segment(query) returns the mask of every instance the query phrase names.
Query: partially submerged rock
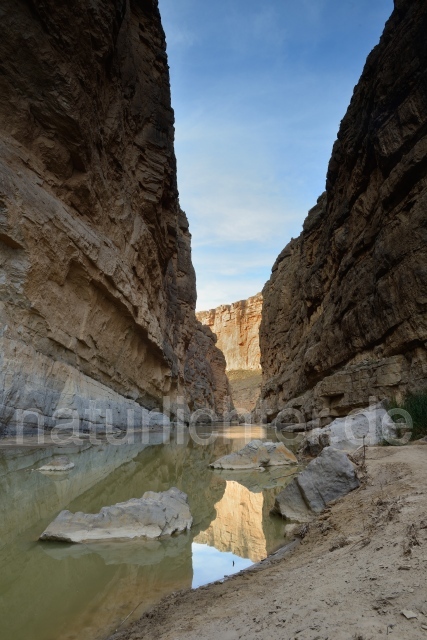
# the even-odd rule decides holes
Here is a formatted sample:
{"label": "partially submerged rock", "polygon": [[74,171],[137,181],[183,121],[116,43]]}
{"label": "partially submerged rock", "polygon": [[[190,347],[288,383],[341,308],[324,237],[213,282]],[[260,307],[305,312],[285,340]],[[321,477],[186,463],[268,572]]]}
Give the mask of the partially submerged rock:
{"label": "partially submerged rock", "polygon": [[297,464],[297,460],[294,454],[281,443],[263,442],[260,440],[253,440],[240,450],[224,456],[213,463],[210,466],[216,469],[239,470],[270,466],[274,466],[292,464]]}
{"label": "partially submerged rock", "polygon": [[279,466],[293,463],[297,465],[298,461],[294,454],[282,443],[265,442],[264,445],[267,451],[269,456],[269,460],[266,466]]}
{"label": "partially submerged rock", "polygon": [[359,482],[354,467],[344,452],[327,446],[322,452],[319,457],[312,461],[276,498],[273,512],[277,513],[290,520],[307,521],[314,515],[322,512],[326,507],[328,503],[347,494],[359,486]]}
{"label": "partially submerged rock", "polygon": [[69,471],[75,467],[75,464],[66,456],[55,457],[50,463],[44,465],[37,470],[39,471],[49,473],[53,473]]}
{"label": "partially submerged rock", "polygon": [[174,487],[167,491],[159,493],[148,491],[139,499],[134,499],[108,507],[103,507],[98,514],[87,514],[80,512],[73,514],[66,510],[61,512],[40,536],[40,540],[47,540],[77,543],[97,540],[118,539],[144,537],[152,539],[185,531],[190,529],[193,521],[189,507],[187,495]]}

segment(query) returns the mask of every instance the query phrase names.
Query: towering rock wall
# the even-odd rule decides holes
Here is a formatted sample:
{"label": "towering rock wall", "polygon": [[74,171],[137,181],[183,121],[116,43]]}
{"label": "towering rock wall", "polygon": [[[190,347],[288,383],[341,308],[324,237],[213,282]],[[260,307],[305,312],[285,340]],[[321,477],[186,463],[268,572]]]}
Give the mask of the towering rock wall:
{"label": "towering rock wall", "polygon": [[[174,150],[174,118],[170,103],[169,72],[157,0],[121,0],[63,3],[52,0],[5,0],[1,3],[0,74],[0,433],[14,422],[15,409],[35,409],[48,427],[57,408],[66,406],[85,412],[89,400],[104,400],[119,411],[126,397],[128,406],[158,407],[166,394],[174,401],[182,394],[192,406],[206,403],[213,408],[226,383],[223,358],[214,345],[214,337],[203,332],[195,317],[196,292],[187,218],[179,208]],[[194,386],[195,368],[202,376]]]}
{"label": "towering rock wall", "polygon": [[289,406],[301,409],[306,420],[319,414],[326,423],[331,417],[346,414],[351,408],[366,405],[370,396],[389,397],[427,386],[427,39],[427,1],[395,0],[395,8],[379,44],[370,55],[339,132],[328,170],[326,192],[309,214],[300,237],[290,242],[277,259],[270,279],[263,290],[264,306],[260,334],[263,387],[259,409],[270,421],[283,408]]}
{"label": "towering rock wall", "polygon": [[262,293],[230,305],[224,305],[208,311],[197,312],[197,317],[200,322],[210,328],[217,336],[217,345],[224,354],[227,365],[227,370],[260,370],[259,328],[261,320],[262,304]]}

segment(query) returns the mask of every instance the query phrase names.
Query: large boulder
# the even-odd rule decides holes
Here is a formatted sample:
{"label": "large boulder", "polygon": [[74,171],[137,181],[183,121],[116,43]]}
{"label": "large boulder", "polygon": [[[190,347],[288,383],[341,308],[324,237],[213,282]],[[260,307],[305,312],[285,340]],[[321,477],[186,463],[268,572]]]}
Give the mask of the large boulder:
{"label": "large boulder", "polygon": [[396,436],[396,424],[392,419],[382,404],[378,404],[361,410],[349,415],[345,418],[340,418],[333,421],[327,428],[330,435],[330,444],[335,448],[349,451],[357,449],[364,444],[370,446],[378,445],[385,441],[393,440]]}
{"label": "large boulder", "polygon": [[174,487],[167,491],[159,493],[148,491],[139,499],[134,499],[108,507],[103,507],[98,514],[87,514],[80,512],[74,514],[66,510],[61,512],[40,536],[40,540],[46,540],[76,543],[104,540],[137,538],[142,537],[153,539],[182,532],[190,529],[193,521],[189,507],[187,495]]}
{"label": "large boulder", "polygon": [[323,429],[317,428],[307,432],[301,444],[300,451],[305,454],[316,456],[327,446],[332,446],[336,449],[352,452],[364,444],[368,446],[375,446],[384,442],[391,442],[395,440],[397,426],[381,403],[354,412],[343,418],[336,419]]}
{"label": "large boulder", "polygon": [[281,443],[263,442],[260,440],[253,440],[240,450],[222,457],[210,465],[213,469],[241,470],[246,469],[252,469],[261,467],[294,464],[298,462],[294,454]]}
{"label": "large boulder", "polygon": [[344,452],[327,446],[322,452],[319,457],[312,461],[276,498],[273,512],[277,513],[290,520],[304,521],[323,511],[328,503],[347,494],[359,486],[359,482],[354,467]]}

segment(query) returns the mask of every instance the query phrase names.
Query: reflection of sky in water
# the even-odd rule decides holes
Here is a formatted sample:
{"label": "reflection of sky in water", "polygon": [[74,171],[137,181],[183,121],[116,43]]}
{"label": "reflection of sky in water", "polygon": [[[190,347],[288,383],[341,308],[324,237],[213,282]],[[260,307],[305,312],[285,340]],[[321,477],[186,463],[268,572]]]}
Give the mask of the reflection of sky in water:
{"label": "reflection of sky in water", "polygon": [[192,548],[193,578],[192,587],[196,588],[205,584],[218,580],[223,579],[225,575],[230,575],[246,568],[253,564],[251,560],[247,559],[243,559],[230,552],[221,552],[214,548],[203,544],[193,543]]}

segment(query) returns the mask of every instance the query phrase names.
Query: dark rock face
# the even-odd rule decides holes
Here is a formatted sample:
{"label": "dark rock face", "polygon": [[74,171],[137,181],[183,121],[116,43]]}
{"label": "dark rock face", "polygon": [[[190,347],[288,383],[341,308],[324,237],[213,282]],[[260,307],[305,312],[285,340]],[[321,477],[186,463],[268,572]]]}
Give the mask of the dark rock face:
{"label": "dark rock face", "polygon": [[427,80],[427,1],[399,0],[378,45],[371,53],[340,129],[328,170],[326,190],[306,220],[301,235],[284,249],[273,267],[272,275],[263,292],[264,306],[260,334],[263,381],[262,399],[259,408],[270,421],[283,407],[295,407],[302,411],[305,421],[319,415],[325,423],[355,407],[366,406],[370,396],[389,397],[424,387],[427,380]]}
{"label": "dark rock face", "polygon": [[135,401],[149,408],[157,407],[165,394],[174,400],[182,394],[190,404],[196,394],[215,409],[214,388],[226,387],[225,366],[215,382],[209,362],[195,363],[205,375],[194,388],[186,352],[200,330],[194,314],[196,294],[187,218],[179,208],[174,150],[174,116],[171,108],[166,46],[156,0],[124,0],[60,3],[49,0],[4,0],[1,5],[0,77],[0,430],[12,422],[15,408],[35,408],[48,422],[58,406],[75,406],[75,398]]}

